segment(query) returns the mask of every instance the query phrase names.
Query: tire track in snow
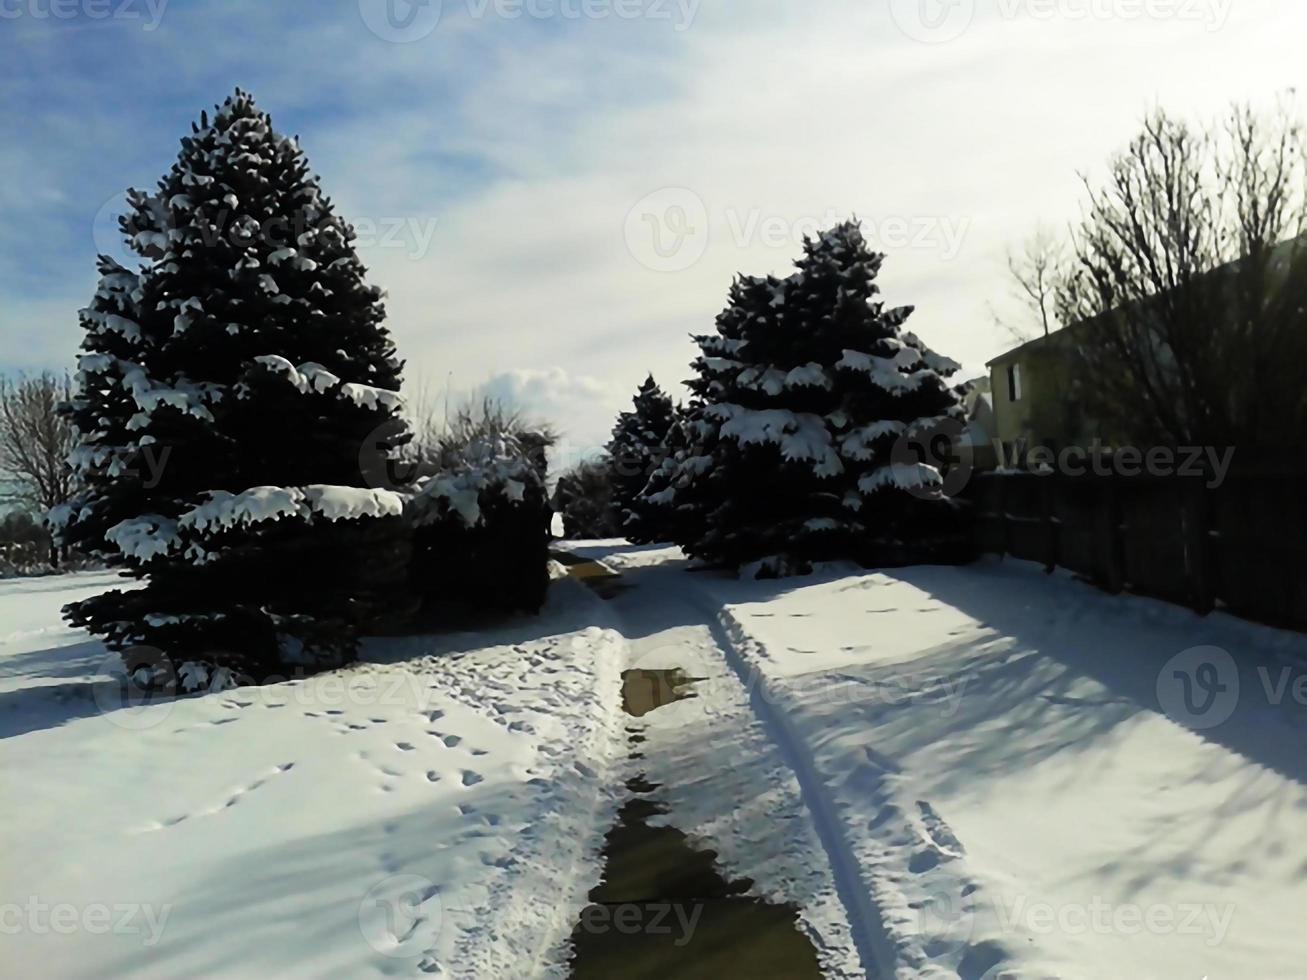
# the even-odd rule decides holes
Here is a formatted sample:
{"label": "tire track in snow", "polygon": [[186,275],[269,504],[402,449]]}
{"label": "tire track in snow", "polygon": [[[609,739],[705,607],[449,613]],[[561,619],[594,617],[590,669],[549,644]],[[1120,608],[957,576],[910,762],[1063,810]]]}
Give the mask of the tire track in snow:
{"label": "tire track in snow", "polygon": [[769,734],[785,762],[799,782],[804,801],[824,850],[841,900],[847,912],[855,944],[869,980],[894,976],[898,957],[880,911],[862,880],[857,860],[815,769],[799,750],[800,740],[785,715],[775,707],[776,694],[762,671],[753,666],[743,648],[756,643],[727,609],[707,610],[697,602],[698,596],[686,595],[688,601],[703,612],[713,637],[737,679],[747,691],[750,706]]}
{"label": "tire track in snow", "polygon": [[[868,980],[881,980],[894,976],[897,954],[885,928],[881,913],[863,884],[853,852],[843,834],[840,821],[829,804],[817,774],[796,748],[797,739],[783,716],[768,700],[771,690],[761,673],[751,668],[737,643],[751,643],[736,620],[718,606],[705,607],[703,594],[682,587],[665,572],[652,569],[631,569],[625,575],[633,582],[635,601],[655,601],[658,597],[684,605],[704,627],[734,682],[742,687],[747,704],[785,766],[795,778],[819,846],[828,864],[838,898],[844,909],[858,961]],[[741,641],[731,637],[731,624],[742,637]],[[670,575],[684,575],[679,570]]]}

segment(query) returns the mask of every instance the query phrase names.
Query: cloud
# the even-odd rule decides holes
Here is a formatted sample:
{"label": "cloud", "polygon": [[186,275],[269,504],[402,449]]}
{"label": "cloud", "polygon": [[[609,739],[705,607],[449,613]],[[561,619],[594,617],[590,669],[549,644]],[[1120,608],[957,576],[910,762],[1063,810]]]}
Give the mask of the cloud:
{"label": "cloud", "polygon": [[498,373],[473,391],[472,398],[491,398],[520,411],[531,421],[548,424],[560,433],[560,443],[554,455],[556,469],[597,453],[608,440],[616,415],[632,397],[634,390],[627,391],[610,382],[587,376],[574,374],[561,367],[516,369]]}
{"label": "cloud", "polygon": [[[36,25],[0,76],[9,96],[0,122],[0,323],[7,359],[58,367],[70,363],[78,340],[76,317],[94,278],[90,220],[104,200],[131,184],[147,186],[167,168],[190,119],[238,83],[253,90],[281,128],[298,134],[345,217],[418,229],[393,248],[375,242],[362,252],[376,282],[388,289],[389,323],[413,376],[454,377],[465,392],[483,378],[558,420],[577,443],[601,444],[615,415],[649,370],[674,393],[692,355],[691,334],[710,331],[734,273],[785,272],[798,253],[795,234],[814,222],[857,214],[880,230],[906,226],[908,237],[889,235],[882,283],[888,302],[916,304],[912,328],[974,372],[1008,341],[990,322],[988,306],[1007,293],[1001,254],[1040,222],[1062,225],[1076,214],[1079,169],[1097,172],[1155,100],[1183,112],[1213,115],[1232,97],[1266,101],[1287,84],[1307,85],[1300,46],[1307,10],[1278,0],[1242,0],[1220,30],[1178,20],[996,18],[984,3],[970,29],[949,44],[921,44],[896,27],[889,4],[849,0],[799,5],[775,0],[703,6],[690,29],[622,20],[547,22],[470,17],[468,5],[448,0],[438,29],[418,43],[388,44],[367,32],[355,3],[292,8],[277,4],[170,5],[158,30],[57,33],[58,25]],[[703,257],[676,272],[649,268],[627,237],[635,205],[665,188],[683,188],[703,203]]]}

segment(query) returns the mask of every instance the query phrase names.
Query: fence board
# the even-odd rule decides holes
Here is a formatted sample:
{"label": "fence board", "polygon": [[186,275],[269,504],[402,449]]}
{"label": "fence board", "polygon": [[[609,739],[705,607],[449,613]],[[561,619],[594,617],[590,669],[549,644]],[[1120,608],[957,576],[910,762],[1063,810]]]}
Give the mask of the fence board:
{"label": "fence board", "polygon": [[982,474],[974,478],[967,494],[975,509],[975,546],[983,553],[1003,554],[1066,568],[1112,592],[1124,589],[1180,603],[1203,613],[1223,607],[1245,618],[1307,630],[1307,468],[1286,467],[1231,473],[1219,487],[1210,486],[1207,477],[1044,476],[1026,473]]}

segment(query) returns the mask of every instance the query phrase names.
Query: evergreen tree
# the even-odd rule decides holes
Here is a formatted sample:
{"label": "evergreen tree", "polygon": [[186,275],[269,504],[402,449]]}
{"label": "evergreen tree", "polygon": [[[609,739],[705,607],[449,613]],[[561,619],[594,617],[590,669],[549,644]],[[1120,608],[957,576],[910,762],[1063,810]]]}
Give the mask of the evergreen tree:
{"label": "evergreen tree", "polygon": [[685,475],[687,454],[691,446],[690,432],[696,421],[694,410],[678,406],[674,411],[674,419],[658,452],[658,457],[648,481],[632,505],[632,510],[639,518],[639,536],[629,538],[636,544],[696,540],[698,531],[690,527],[695,511],[688,501],[689,482]]}
{"label": "evergreen tree", "polygon": [[686,447],[670,472],[651,484],[646,499],[673,512],[677,541],[693,557],[732,566],[761,561],[758,574],[801,572],[811,561],[841,558],[876,561],[923,532],[934,521],[951,522],[953,504],[929,491],[942,483],[939,471],[927,463],[896,461],[892,451],[902,438],[962,415],[960,403],[944,379],[959,366],[927,350],[901,328],[912,308],[884,309],[876,281],[884,256],[870,251],[856,223],[845,223],[806,243],[795,274],[787,277],[738,278],[714,334],[696,338],[701,350],[690,386],[695,395]]}
{"label": "evergreen tree", "polygon": [[562,517],[565,537],[574,540],[594,540],[615,538],[621,535],[620,519],[613,500],[612,464],[607,458],[582,461],[560,477],[554,494],[554,508]]}
{"label": "evergreen tree", "polygon": [[663,443],[673,423],[675,412],[671,398],[663,392],[651,374],[633,399],[634,411],[620,413],[607,449],[613,471],[613,499],[625,535],[634,543],[649,543],[657,538],[657,531],[646,521],[644,510],[638,504],[639,497],[661,459]]}
{"label": "evergreen tree", "polygon": [[257,678],[292,667],[332,665],[352,657],[357,632],[404,574],[401,495],[365,486],[361,454],[394,455],[409,437],[399,419],[401,365],[385,327],[380,290],[366,283],[350,227],[336,215],[296,141],[279,135],[248,94],[237,90],[209,119],[204,113],[154,194],[132,192],[120,227],[143,264],[136,274],[102,258],[100,288],[82,316],[85,335],[72,417],[82,439],[74,458],[85,489],[55,518],[65,542],[93,551],[147,584],[142,589],[109,593],[68,607],[68,619],[104,637],[115,650],[142,644],[162,650],[170,667],[190,664],[182,676],[187,686],[238,676]]}

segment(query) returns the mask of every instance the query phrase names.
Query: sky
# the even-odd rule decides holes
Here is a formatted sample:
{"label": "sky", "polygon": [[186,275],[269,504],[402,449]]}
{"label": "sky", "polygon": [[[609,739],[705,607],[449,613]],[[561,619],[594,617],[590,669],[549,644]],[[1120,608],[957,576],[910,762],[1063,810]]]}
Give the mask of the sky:
{"label": "sky", "polygon": [[76,313],[93,292],[95,253],[122,254],[113,223],[126,187],[151,188],[170,165],[191,122],[238,86],[252,92],[279,130],[298,136],[324,187],[359,233],[360,254],[387,295],[388,322],[406,364],[410,396],[435,408],[486,392],[560,429],[566,456],[592,452],[648,372],[678,395],[694,350],[690,335],[711,331],[734,274],[788,273],[804,234],[856,215],[873,245],[888,255],[880,279],[887,303],[916,305],[909,327],[975,375],[1013,340],[993,319],[1011,303],[1003,256],[1041,224],[1065,229],[1080,211],[1082,173],[1092,181],[1154,106],[1209,121],[1236,99],[1269,107],[1289,89],[1307,90],[1307,5],[1287,0],[423,0],[0,0],[0,372],[72,368],[80,335]]}

